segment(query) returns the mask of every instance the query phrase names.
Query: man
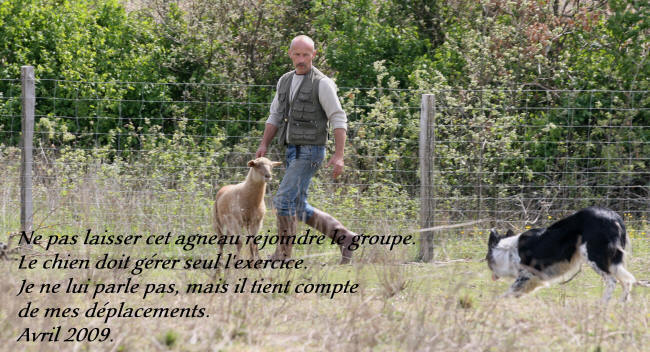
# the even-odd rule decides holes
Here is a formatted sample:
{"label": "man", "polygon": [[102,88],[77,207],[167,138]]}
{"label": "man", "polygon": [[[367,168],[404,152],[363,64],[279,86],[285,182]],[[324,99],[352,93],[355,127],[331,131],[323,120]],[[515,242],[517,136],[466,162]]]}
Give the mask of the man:
{"label": "man", "polygon": [[264,156],[271,141],[279,130],[279,142],[286,146],[286,173],[273,200],[277,213],[277,222],[279,243],[271,259],[290,259],[298,219],[340,243],[342,257],[341,264],[350,263],[352,253],[348,248],[356,234],[346,229],[340,222],[330,215],[311,206],[307,201],[308,189],[313,176],[320,166],[325,156],[325,147],[328,137],[328,124],[334,128],[335,152],[327,164],[333,167],[333,178],[338,177],[344,170],[344,149],[347,127],[347,117],[341,106],[337,96],[335,83],[312,65],[312,61],[316,53],[313,40],[307,36],[301,35],[292,40],[288,53],[296,70],[284,74],[278,82],[276,93],[270,108],[270,115],[266,122],[263,137],[255,157]]}

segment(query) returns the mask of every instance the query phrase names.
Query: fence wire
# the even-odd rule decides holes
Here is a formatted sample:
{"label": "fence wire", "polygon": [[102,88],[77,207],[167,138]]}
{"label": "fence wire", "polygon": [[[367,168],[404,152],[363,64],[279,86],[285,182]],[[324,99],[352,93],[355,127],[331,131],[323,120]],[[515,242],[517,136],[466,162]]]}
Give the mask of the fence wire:
{"label": "fence wire", "polygon": [[[314,179],[309,198],[312,204],[329,212],[357,232],[396,232],[416,229],[421,204],[419,158],[430,158],[434,206],[432,210],[436,224],[447,224],[485,218],[492,222],[474,226],[475,233],[504,222],[519,228],[545,223],[588,205],[610,206],[640,229],[646,228],[649,213],[650,97],[646,91],[584,91],[492,90],[427,92],[401,89],[341,87],[338,92],[349,119],[345,175],[334,181],[324,166]],[[34,191],[35,227],[80,227],[119,231],[178,232],[211,232],[211,212],[214,195],[221,186],[243,181],[247,173],[246,162],[253,158],[262,134],[275,87],[258,85],[129,82],[91,82],[39,79],[36,88]],[[3,233],[18,229],[19,194],[20,80],[4,79],[0,81],[0,160],[3,186],[0,191]],[[418,155],[418,142],[421,94],[435,94],[434,117],[427,126],[435,131],[430,153]],[[281,167],[267,189],[267,207],[284,173]],[[283,161],[282,149],[274,145],[268,157]],[[273,230],[272,212],[268,213],[265,230]],[[334,151],[330,141],[328,155]]]}
{"label": "fence wire", "polygon": [[450,223],[471,220],[488,220],[492,226],[511,227],[542,226],[584,207],[593,205],[609,207],[620,213],[628,223],[633,223],[639,235],[647,235],[647,222],[650,211],[650,96],[647,91],[549,91],[527,90],[476,90],[472,91],[435,91],[433,114],[428,126],[433,132],[429,143],[432,183],[434,198],[430,199],[432,216],[437,223]]}
{"label": "fence wire", "polygon": [[[135,228],[152,231],[211,231],[211,212],[214,196],[220,187],[243,181],[248,171],[245,163],[253,158],[260,141],[275,87],[254,85],[129,82],[87,82],[39,79],[36,86],[37,93],[34,140],[35,156],[35,228],[59,225],[117,230]],[[382,122],[365,117],[377,106],[379,98],[367,93],[377,89],[343,88],[339,92],[349,119],[348,145],[346,152],[346,171],[343,177],[333,181],[330,170],[323,167],[313,182],[309,199],[312,204],[333,214],[353,229],[361,232],[376,231],[386,226],[404,228],[414,225],[417,205],[417,169],[397,166],[401,164],[417,165],[416,142],[396,135],[365,139],[356,135],[378,127]],[[7,232],[17,229],[12,214],[18,206],[17,152],[20,134],[20,81],[6,79],[2,84],[2,120],[0,134],[7,184],[4,201],[3,223]],[[411,146],[411,153],[389,161],[384,151],[399,145]],[[267,208],[272,209],[271,197],[284,173],[281,167],[267,189]],[[416,103],[394,106],[402,114],[420,114]],[[269,159],[283,160],[283,149],[276,145],[271,148]],[[400,100],[407,92],[387,90],[384,94]],[[269,211],[267,230],[274,225]],[[329,156],[333,151],[333,145],[329,145]],[[382,148],[373,147],[381,142]]]}

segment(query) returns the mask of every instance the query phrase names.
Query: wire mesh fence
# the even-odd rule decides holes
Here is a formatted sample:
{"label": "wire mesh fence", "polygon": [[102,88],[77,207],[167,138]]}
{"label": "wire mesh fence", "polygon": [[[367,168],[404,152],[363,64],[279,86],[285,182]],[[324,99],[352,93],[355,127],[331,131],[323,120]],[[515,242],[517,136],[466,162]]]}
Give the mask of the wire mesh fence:
{"label": "wire mesh fence", "polygon": [[[35,228],[57,225],[115,230],[139,229],[143,231],[211,231],[211,212],[214,195],[221,186],[243,181],[248,171],[246,164],[253,156],[259,144],[275,87],[226,84],[194,84],[131,82],[84,82],[40,79],[36,86],[34,192]],[[417,204],[415,189],[417,180],[415,168],[393,167],[401,163],[417,164],[416,152],[385,163],[387,156],[372,143],[381,142],[384,150],[400,145],[414,145],[418,143],[395,135],[355,144],[356,133],[375,128],[380,122],[364,118],[378,100],[367,93],[373,89],[341,89],[340,93],[350,120],[346,172],[343,178],[332,180],[329,170],[323,168],[312,183],[310,203],[331,212],[356,231],[378,230],[380,224],[396,224],[404,228],[416,223],[414,214]],[[2,84],[2,126],[3,162],[6,182],[3,212],[5,231],[14,231],[17,227],[12,216],[18,206],[17,156],[15,147],[19,145],[20,129],[20,81],[6,79]],[[270,198],[284,173],[279,169],[267,192],[267,206],[271,208]],[[405,105],[396,109],[406,114],[419,114],[418,106]],[[282,149],[275,145],[268,156],[274,160],[283,160]]]}
{"label": "wire mesh fence", "polygon": [[[643,230],[649,216],[650,98],[647,91],[591,91],[481,90],[428,92],[384,88],[339,88],[339,96],[349,119],[345,175],[334,181],[324,166],[314,179],[309,198],[312,204],[329,212],[358,232],[411,231],[416,228],[421,204],[428,201],[435,224],[487,219],[493,223],[476,225],[475,232],[504,220],[517,227],[541,224],[588,205],[610,206]],[[189,232],[211,232],[211,206],[217,190],[224,185],[243,181],[247,172],[246,162],[252,158],[260,140],[275,87],[254,85],[135,82],[91,82],[39,79],[36,85],[34,192],[35,228],[62,227],[105,229],[110,231]],[[0,79],[0,158],[2,178],[0,214],[4,233],[18,229],[19,188],[20,80]],[[435,95],[427,127],[433,131],[425,153],[418,153],[422,94]],[[420,157],[430,160],[431,199],[421,200]],[[270,198],[284,173],[279,169],[267,192],[267,206],[271,208]],[[282,148],[271,148],[270,159],[283,161]],[[270,212],[265,231],[273,227]]]}
{"label": "wire mesh fence", "polygon": [[573,91],[505,90],[477,90],[473,91],[438,91],[433,98],[433,113],[428,128],[433,131],[429,143],[432,186],[431,213],[435,222],[441,223],[483,219],[510,222],[517,227],[540,225],[555,220],[583,207],[594,205],[609,207],[616,210],[630,222],[640,224],[637,228],[645,229],[650,209],[650,96],[647,91]]}

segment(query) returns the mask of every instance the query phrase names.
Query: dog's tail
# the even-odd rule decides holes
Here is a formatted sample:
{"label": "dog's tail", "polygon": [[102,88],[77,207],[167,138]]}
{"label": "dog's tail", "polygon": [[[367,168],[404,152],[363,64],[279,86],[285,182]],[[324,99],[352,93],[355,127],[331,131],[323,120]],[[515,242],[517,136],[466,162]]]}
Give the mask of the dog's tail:
{"label": "dog's tail", "polygon": [[638,280],[634,283],[636,286],[640,286],[650,288],[650,280]]}
{"label": "dog's tail", "polygon": [[629,254],[626,248],[630,248],[631,246],[630,240],[627,233],[625,226],[621,221],[621,223],[615,222],[618,232],[619,236],[616,242],[615,249],[621,252],[621,261],[623,261],[623,258],[627,257]]}

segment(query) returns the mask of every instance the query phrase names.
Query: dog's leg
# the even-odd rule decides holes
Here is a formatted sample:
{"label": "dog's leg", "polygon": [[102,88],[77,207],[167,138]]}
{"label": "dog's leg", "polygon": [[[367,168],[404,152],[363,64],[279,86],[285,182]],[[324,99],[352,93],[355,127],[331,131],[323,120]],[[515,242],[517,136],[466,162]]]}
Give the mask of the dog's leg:
{"label": "dog's leg", "polygon": [[596,263],[592,261],[588,261],[589,264],[595,272],[599,274],[603,278],[605,285],[605,289],[601,301],[606,304],[611,298],[614,290],[616,286],[616,281],[613,275],[607,273],[600,269]]}
{"label": "dog's leg", "polygon": [[604,273],[603,278],[605,282],[605,291],[603,295],[602,300],[604,303],[608,302],[611,298],[614,290],[616,286],[616,281],[614,277],[609,274],[605,274]]}
{"label": "dog's leg", "polygon": [[618,264],[610,266],[610,271],[619,282],[623,289],[623,294],[621,298],[622,301],[625,302],[629,301],[630,297],[630,292],[633,286],[636,281],[635,277],[629,272],[626,270],[622,264]]}
{"label": "dog's leg", "polygon": [[531,292],[540,287],[541,283],[540,280],[530,273],[526,271],[520,271],[519,275],[509,289],[503,296],[508,297],[512,296],[517,298],[523,295]]}

